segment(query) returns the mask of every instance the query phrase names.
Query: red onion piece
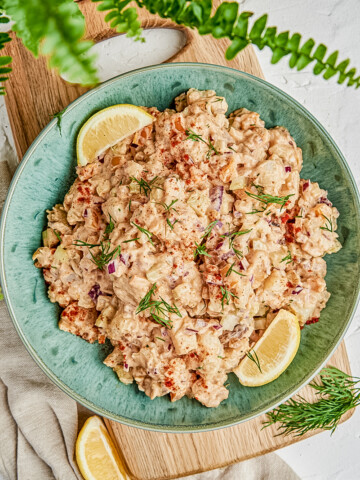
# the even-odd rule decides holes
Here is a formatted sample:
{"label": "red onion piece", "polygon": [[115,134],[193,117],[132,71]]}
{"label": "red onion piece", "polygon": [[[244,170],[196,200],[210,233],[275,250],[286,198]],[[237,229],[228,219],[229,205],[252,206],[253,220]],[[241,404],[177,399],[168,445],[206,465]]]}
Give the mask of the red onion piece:
{"label": "red onion piece", "polygon": [[216,246],[215,249],[218,250],[219,249],[224,245],[224,241],[220,241]]}
{"label": "red onion piece", "polygon": [[197,334],[198,332],[198,330],[193,329],[189,328],[185,328],[185,332],[184,333],[188,335],[190,335]]}
{"label": "red onion piece", "polygon": [[215,186],[211,188],[209,193],[212,207],[215,210],[219,212],[222,204],[223,195],[224,191],[224,187],[222,186]]}
{"label": "red onion piece", "polygon": [[200,329],[206,326],[207,326],[207,322],[201,319],[197,319],[195,327]]}
{"label": "red onion piece", "polygon": [[222,325],[218,324],[213,324],[215,325],[212,325],[215,330],[219,330],[219,329],[223,328]]}
{"label": "red onion piece", "polygon": [[318,202],[318,204],[325,204],[331,207],[332,207],[332,203],[325,197],[321,197]]}
{"label": "red onion piece", "polygon": [[226,260],[231,257],[235,255],[235,253],[231,250],[230,250],[226,253],[225,253],[220,256],[221,260]]}
{"label": "red onion piece", "polygon": [[249,263],[246,259],[245,256],[239,263],[239,268],[242,270],[246,270],[249,265]]}
{"label": "red onion piece", "polygon": [[252,283],[254,279],[254,275],[251,275],[249,279],[250,283]]}
{"label": "red onion piece", "polygon": [[86,208],[83,213],[83,217],[86,218],[88,217],[88,211]]}
{"label": "red onion piece", "polygon": [[115,263],[113,260],[112,262],[108,264],[108,273],[111,274],[115,273],[116,267],[115,268]]}
{"label": "red onion piece", "polygon": [[100,289],[100,286],[97,284],[95,284],[88,293],[88,294],[93,301],[96,302],[97,298],[101,295],[103,295],[103,294]]}
{"label": "red onion piece", "polygon": [[129,267],[129,259],[130,255],[125,253],[120,255],[120,260],[125,266]]}
{"label": "red onion piece", "polygon": [[235,210],[234,212],[233,210],[233,214],[235,218],[239,218],[242,217],[242,213]]}
{"label": "red onion piece", "polygon": [[124,371],[129,371],[129,365],[126,363],[123,364]]}
{"label": "red onion piece", "polygon": [[310,183],[310,181],[306,181],[303,185],[303,192],[309,187]]}
{"label": "red onion piece", "polygon": [[300,286],[298,284],[292,292],[293,295],[297,295],[303,291],[303,288]]}
{"label": "red onion piece", "polygon": [[97,159],[100,163],[104,163],[105,152],[101,153],[103,154],[98,155]]}
{"label": "red onion piece", "polygon": [[285,166],[285,172],[291,172],[292,170],[290,166]]}

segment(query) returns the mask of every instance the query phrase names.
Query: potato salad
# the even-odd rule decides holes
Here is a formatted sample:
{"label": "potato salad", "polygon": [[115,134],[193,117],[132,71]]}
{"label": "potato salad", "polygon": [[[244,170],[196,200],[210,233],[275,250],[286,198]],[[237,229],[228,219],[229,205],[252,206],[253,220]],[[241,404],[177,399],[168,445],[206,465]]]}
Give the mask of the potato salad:
{"label": "potato salad", "polygon": [[113,146],[85,166],[77,167],[77,177],[62,203],[47,211],[48,227],[43,233],[43,245],[34,254],[35,267],[42,268],[50,300],[63,308],[58,327],[89,342],[111,343],[113,350],[104,361],[125,385],[135,382],[139,389],[152,399],[169,394],[172,402],[187,396],[197,400],[207,407],[216,407],[230,395],[226,385],[228,374],[234,371],[264,333],[281,308],[293,313],[302,327],[317,321],[330,296],[325,283],[326,267],[325,254],[335,253],[341,248],[336,231],[339,214],[317,182],[301,179],[302,153],[285,127],[266,128],[258,113],[241,108],[226,116],[228,106],[225,99],[214,92],[191,89],[176,98],[174,108],[161,112],[154,108],[144,109],[154,117],[154,122]]}

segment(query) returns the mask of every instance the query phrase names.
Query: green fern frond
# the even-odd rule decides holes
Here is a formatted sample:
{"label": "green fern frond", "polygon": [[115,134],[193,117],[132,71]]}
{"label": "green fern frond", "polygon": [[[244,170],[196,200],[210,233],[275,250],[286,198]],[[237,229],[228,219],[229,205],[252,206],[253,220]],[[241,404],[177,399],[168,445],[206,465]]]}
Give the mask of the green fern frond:
{"label": "green fern frond", "polygon": [[[250,29],[249,20],[253,15],[252,11],[239,13],[239,5],[235,2],[222,2],[211,17],[212,0],[135,0],[138,6],[146,8],[150,13],[157,14],[163,18],[168,18],[180,25],[184,25],[197,30],[201,35],[210,34],[215,38],[230,38],[231,44],[227,50],[225,55],[228,60],[232,59],[249,44],[255,45],[261,50],[266,47],[270,48],[272,55],[271,63],[277,63],[284,57],[289,56],[289,66],[298,70],[302,70],[311,63],[315,62],[313,69],[315,75],[321,74],[327,80],[337,74],[339,84],[346,82],[348,86],[360,87],[360,76],[356,74],[356,68],[349,68],[350,59],[338,62],[338,52],[336,51],[327,56],[327,47],[320,43],[315,49],[315,41],[310,39],[302,43],[302,36],[297,33],[291,35],[288,31],[277,33],[277,27],[267,27],[267,15],[263,15],[254,22]],[[141,39],[142,32],[135,8],[126,8],[131,0],[91,0],[95,2],[101,2],[97,9],[103,11],[109,11],[105,19],[110,22],[110,26],[121,32],[128,32],[128,36],[134,37],[136,40]]]}
{"label": "green fern frond", "polygon": [[93,43],[81,40],[85,31],[85,22],[83,16],[78,7],[72,0],[32,0],[31,2],[22,0],[3,0],[2,5],[7,15],[15,22],[13,29],[22,40],[24,44],[36,57],[40,54],[48,55],[50,66],[58,69],[60,74],[65,76],[69,81],[88,85],[97,84],[96,70],[94,66],[94,56],[89,54],[89,50]]}
{"label": "green fern frond", "polygon": [[91,0],[94,2],[101,2],[97,9],[100,11],[109,11],[105,17],[105,21],[109,22],[111,27],[116,29],[120,33],[127,33],[127,37],[134,37],[134,40],[146,41],[142,36],[142,31],[136,9],[132,7],[126,9],[127,5],[132,1],[130,0]]}
{"label": "green fern frond", "polygon": [[[5,75],[12,71],[11,67],[8,65],[12,62],[12,58],[9,56],[0,56],[0,83],[5,81],[9,78]],[[12,40],[8,33],[4,32],[0,32],[0,51],[6,46],[4,45]],[[10,19],[7,17],[3,11],[0,11],[0,23],[4,24],[9,23]],[[5,90],[4,86],[0,86],[0,95],[5,95]]]}

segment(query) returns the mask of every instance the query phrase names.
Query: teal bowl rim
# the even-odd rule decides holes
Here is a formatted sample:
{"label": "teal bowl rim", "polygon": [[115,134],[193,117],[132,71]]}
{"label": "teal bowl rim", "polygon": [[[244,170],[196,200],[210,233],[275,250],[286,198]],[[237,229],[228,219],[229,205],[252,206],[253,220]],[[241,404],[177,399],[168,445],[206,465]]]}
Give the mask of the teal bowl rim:
{"label": "teal bowl rim", "polygon": [[[0,226],[0,282],[2,286],[5,302],[16,330],[25,347],[33,359],[48,377],[63,391],[76,401],[95,413],[128,426],[156,432],[169,433],[191,433],[211,431],[233,426],[252,419],[273,409],[285,402],[311,381],[320,371],[338,347],[351,323],[359,303],[360,275],[357,280],[356,297],[351,313],[337,341],[333,346],[331,351],[321,364],[314,367],[310,374],[305,375],[295,388],[289,388],[286,393],[276,399],[271,406],[264,409],[255,410],[239,420],[233,419],[216,423],[211,426],[181,427],[174,427],[170,425],[153,425],[116,415],[94,404],[75,392],[53,373],[39,357],[22,332],[21,328],[16,319],[8,292],[5,274],[4,253],[4,238],[7,214],[13,194],[24,167],[39,143],[51,129],[56,127],[57,120],[53,119],[39,134],[32,143],[20,163],[11,182],[3,208]],[[211,70],[228,71],[241,77],[247,78],[251,81],[259,83],[283,96],[306,116],[321,132],[331,144],[340,158],[342,166],[348,175],[355,195],[355,202],[358,218],[360,222],[360,194],[350,168],[340,150],[328,132],[310,112],[298,102],[282,90],[266,81],[248,73],[228,67],[204,63],[187,62],[181,63],[160,64],[141,68],[119,75],[105,82],[80,96],[66,107],[65,116],[76,106],[97,92],[122,78],[133,76],[144,71],[158,70],[165,68],[200,67]]]}

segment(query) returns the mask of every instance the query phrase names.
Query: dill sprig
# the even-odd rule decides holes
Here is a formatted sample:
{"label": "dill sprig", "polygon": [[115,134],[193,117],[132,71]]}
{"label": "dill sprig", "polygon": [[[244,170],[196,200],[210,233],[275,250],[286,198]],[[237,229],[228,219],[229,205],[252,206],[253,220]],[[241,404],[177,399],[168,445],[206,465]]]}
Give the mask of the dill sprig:
{"label": "dill sprig", "polygon": [[251,232],[252,230],[253,229],[249,229],[247,230],[239,231],[221,235],[222,238],[229,239],[229,249],[233,250],[237,258],[240,259],[243,257],[243,253],[234,246],[234,241],[238,236],[246,234]]}
{"label": "dill sprig", "polygon": [[54,233],[60,242],[61,244],[62,240],[61,237],[59,233],[60,232],[58,232],[55,230],[54,229]]}
{"label": "dill sprig", "polygon": [[[268,207],[263,207],[263,208],[259,210],[255,209],[250,212],[246,212],[246,214],[252,214],[263,213],[267,208]],[[269,213],[271,213],[270,211]]]}
{"label": "dill sprig", "polygon": [[114,229],[115,227],[115,225],[110,214],[109,215],[109,222],[106,227],[104,233],[104,238],[107,239]]}
{"label": "dill sprig", "polygon": [[210,257],[212,256],[206,251],[206,246],[201,244],[200,245],[196,242],[195,241],[195,246],[197,247],[194,252],[194,259],[196,259],[196,257],[202,255]]}
{"label": "dill sprig", "polygon": [[293,259],[290,251],[289,251],[287,256],[286,256],[282,259],[280,263],[284,262],[285,260],[286,264],[288,264],[294,261],[293,260]]}
{"label": "dill sprig", "polygon": [[253,350],[252,349],[253,353],[252,355],[251,351],[251,350],[247,352],[246,355],[257,367],[259,370],[261,374],[262,372],[262,371],[259,358],[258,359],[257,353]]}
{"label": "dill sprig", "polygon": [[169,218],[167,218],[166,221],[171,230],[173,230],[174,226],[174,225],[180,220],[176,219],[175,220],[172,224]]}
{"label": "dill sprig", "polygon": [[227,271],[225,277],[228,277],[232,272],[240,276],[247,276],[237,271],[233,268],[235,264],[235,262],[233,262],[229,269]]}
{"label": "dill sprig", "polygon": [[164,339],[160,337],[156,336],[155,338],[164,342],[165,342],[165,339]]}
{"label": "dill sprig", "polygon": [[215,226],[218,222],[218,220],[214,220],[216,221],[211,222],[206,228],[203,235],[202,234],[201,239],[203,239],[210,235],[211,232]]}
{"label": "dill sprig", "polygon": [[140,180],[132,176],[131,175],[130,180],[134,181],[139,185],[139,189],[140,193],[143,193],[147,197],[152,190],[154,188],[158,189],[163,190],[163,188],[155,184],[158,180],[158,176],[156,176],[149,182],[148,182],[141,178]]}
{"label": "dill sprig", "polygon": [[[246,191],[245,192],[248,196],[261,202],[267,205],[272,204],[277,204],[281,205],[281,208],[283,208],[290,197],[294,195],[295,194],[290,194],[286,196],[282,197],[274,196],[267,194],[260,193],[258,194],[254,194],[250,192]],[[249,212],[252,213],[254,212]]]}
{"label": "dill sprig", "polygon": [[149,231],[138,225],[134,222],[129,222],[133,225],[141,232],[145,234],[147,236],[148,240],[151,244],[153,247],[154,245],[152,238],[153,234]]}
{"label": "dill sprig", "polygon": [[[111,215],[109,215],[109,223],[106,227],[104,232],[102,241],[97,244],[92,244],[85,242],[81,240],[76,240],[72,245],[79,246],[85,246],[89,248],[93,263],[101,270],[112,260],[121,254],[121,246],[119,245],[110,252],[111,244],[109,237],[110,233],[115,229],[115,225],[112,219]],[[95,255],[90,250],[96,247],[100,247],[100,252]]]}
{"label": "dill sprig", "polygon": [[138,314],[145,310],[150,309],[150,314],[153,319],[158,323],[168,328],[172,328],[172,324],[169,317],[169,313],[174,313],[181,318],[182,316],[178,308],[175,304],[171,305],[167,302],[161,297],[159,298],[162,300],[151,300],[151,298],[154,293],[156,289],[156,282],[143,298],[140,302],[136,311],[136,314]]}
{"label": "dill sprig", "polygon": [[139,239],[137,236],[136,238],[130,239],[123,241],[121,242],[124,243],[128,243],[133,242],[139,240]]}
{"label": "dill sprig", "polygon": [[62,135],[62,129],[61,131],[62,126],[61,121],[62,123],[62,117],[65,112],[67,107],[66,108],[58,112],[51,115],[49,116],[54,119],[56,118],[57,120],[56,126],[58,127],[61,137]]}
{"label": "dill sprig", "polygon": [[234,294],[225,287],[220,286],[220,291],[221,289],[222,296],[221,300],[222,310],[224,309],[224,303],[226,300],[226,304],[229,305],[230,299],[231,297],[238,298],[240,298]]}
{"label": "dill sprig", "polygon": [[360,404],[360,387],[358,386],[360,378],[351,376],[334,367],[330,366],[322,370],[320,374],[321,383],[310,383],[309,386],[316,390],[319,399],[313,403],[309,402],[300,395],[298,400],[292,399],[276,408],[272,411],[267,413],[268,421],[264,422],[263,429],[264,428],[279,422],[279,434],[301,436],[309,431],[317,429],[330,430],[332,434],[339,423],[342,416],[348,411],[354,408]]}
{"label": "dill sprig", "polygon": [[197,133],[190,129],[189,129],[185,132],[187,136],[186,140],[191,140],[196,142],[200,141],[206,144],[209,148],[208,153],[207,151],[206,157],[209,158],[211,154],[212,150],[215,154],[219,155],[219,153],[210,140],[208,142],[201,137],[201,135],[197,134]]}
{"label": "dill sprig", "polygon": [[333,231],[333,225],[331,219],[330,219],[324,215],[322,213],[322,216],[326,219],[327,223],[326,223],[325,227],[320,227],[320,229],[325,230],[326,230],[332,233]]}
{"label": "dill sprig", "polygon": [[157,204],[162,205],[165,210],[165,212],[170,213],[172,209],[173,210],[177,213],[178,213],[176,209],[172,206],[179,200],[177,198],[176,200],[172,200],[170,204],[168,206],[166,203],[162,202],[154,202]]}
{"label": "dill sprig", "polygon": [[[85,246],[89,248],[93,263],[97,266],[98,269],[102,270],[110,261],[116,259],[121,253],[121,247],[120,245],[116,247],[111,251],[110,250],[111,244],[110,240],[106,240],[102,241],[98,244],[92,244],[79,240],[75,240],[74,246]],[[91,252],[91,248],[100,247],[100,252],[95,255]]]}

